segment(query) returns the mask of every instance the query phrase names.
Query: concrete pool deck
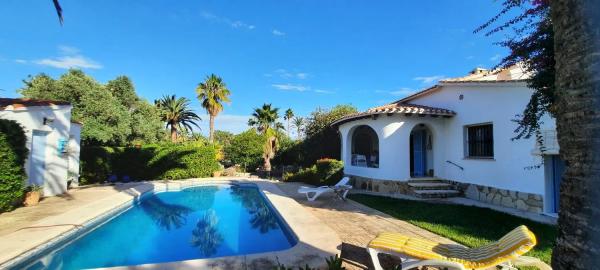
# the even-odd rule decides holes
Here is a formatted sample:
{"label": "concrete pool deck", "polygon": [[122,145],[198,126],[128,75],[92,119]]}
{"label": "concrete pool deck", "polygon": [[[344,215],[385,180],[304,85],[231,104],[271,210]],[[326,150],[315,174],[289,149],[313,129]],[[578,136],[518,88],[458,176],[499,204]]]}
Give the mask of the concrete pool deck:
{"label": "concrete pool deck", "polygon": [[[111,269],[263,269],[270,269],[280,263],[290,266],[312,265],[316,267],[325,265],[324,259],[339,252],[341,241],[335,232],[324,224],[317,218],[306,211],[302,206],[292,199],[272,182],[263,180],[253,180],[220,178],[216,179],[196,179],[167,182],[146,182],[121,186],[113,186],[117,191],[112,194],[106,193],[104,197],[78,207],[74,207],[62,213],[50,215],[42,218],[34,212],[30,214],[39,219],[24,226],[24,222],[20,222],[20,228],[11,227],[13,232],[1,236],[0,257],[0,268],[15,266],[14,262],[33,256],[60,239],[76,233],[81,228],[96,221],[97,217],[105,215],[114,215],[114,210],[130,204],[142,194],[153,191],[176,190],[191,186],[210,184],[226,184],[235,181],[253,183],[257,185],[289,226],[298,239],[298,243],[289,249],[273,252],[206,259],[200,259],[158,264],[150,264],[110,268]],[[12,230],[5,226],[2,230],[7,232]]]}
{"label": "concrete pool deck", "polygon": [[[306,186],[306,184],[300,183],[278,183],[277,185],[292,198],[302,205],[311,213],[334,230],[342,240],[342,245],[341,256],[344,261],[344,265],[348,270],[359,269],[372,269],[371,261],[370,257],[365,248],[370,241],[382,232],[400,232],[406,235],[422,238],[437,242],[451,244],[457,244],[453,241],[418,227],[402,220],[397,219],[389,215],[356,202],[349,199],[345,201],[339,200],[332,193],[323,195],[316,200],[311,202],[307,200],[304,194],[299,194],[297,191],[300,186]],[[384,267],[390,267],[400,262],[390,257],[380,259]]]}

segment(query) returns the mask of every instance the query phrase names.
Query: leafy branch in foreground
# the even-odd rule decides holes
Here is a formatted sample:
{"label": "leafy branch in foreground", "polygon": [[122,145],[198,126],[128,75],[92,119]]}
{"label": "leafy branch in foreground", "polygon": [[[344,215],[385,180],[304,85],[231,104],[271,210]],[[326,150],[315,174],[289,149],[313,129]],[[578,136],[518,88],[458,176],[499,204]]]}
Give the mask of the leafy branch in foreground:
{"label": "leafy branch in foreground", "polygon": [[[495,16],[473,31],[477,33],[486,30],[485,36],[490,36],[501,32],[505,33],[512,28],[512,33],[507,35],[507,39],[495,43],[510,50],[510,54],[502,59],[495,68],[506,68],[517,65],[521,66],[527,72],[532,74],[527,80],[527,85],[534,90],[529,102],[523,112],[514,120],[518,125],[515,131],[516,135],[513,139],[528,138],[537,133],[543,123],[541,119],[546,113],[555,114],[556,90],[554,84],[555,80],[554,35],[548,0],[504,0],[503,9]],[[505,21],[500,20],[509,15],[512,10],[521,9],[522,13]]]}

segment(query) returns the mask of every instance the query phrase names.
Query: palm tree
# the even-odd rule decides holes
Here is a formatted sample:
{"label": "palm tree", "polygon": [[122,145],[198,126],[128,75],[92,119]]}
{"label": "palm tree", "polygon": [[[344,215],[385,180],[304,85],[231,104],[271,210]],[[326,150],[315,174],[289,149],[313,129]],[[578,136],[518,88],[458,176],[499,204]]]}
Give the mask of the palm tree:
{"label": "palm tree", "polygon": [[288,138],[290,135],[290,122],[294,116],[294,114],[291,108],[288,108],[285,113],[284,118],[287,122],[287,132]]}
{"label": "palm tree", "polygon": [[213,143],[214,137],[214,122],[215,118],[223,109],[223,102],[230,102],[229,98],[230,90],[226,86],[222,79],[214,74],[211,74],[206,78],[204,82],[200,83],[196,89],[197,96],[201,103],[203,108],[208,112],[210,119],[209,141]]}
{"label": "palm tree", "polygon": [[293,126],[296,128],[297,132],[297,139],[299,139],[301,138],[301,134],[303,127],[305,123],[305,119],[301,117],[294,117],[293,122]]}
{"label": "palm tree", "polygon": [[263,166],[265,171],[269,173],[271,170],[271,166],[270,159],[274,158],[277,146],[277,131],[283,128],[283,125],[277,121],[279,117],[278,112],[279,108],[272,108],[270,104],[263,104],[262,108],[256,108],[248,122],[249,126],[255,127],[265,138],[265,143],[263,149],[263,159],[264,163]]}
{"label": "palm tree", "polygon": [[598,15],[599,0],[565,0],[563,1],[550,1],[554,34],[554,45],[556,74],[555,83],[557,94],[556,107],[557,132],[561,158],[565,159],[566,167],[560,189],[560,207],[558,221],[558,236],[552,256],[552,269],[598,269],[598,250],[600,250],[600,225],[598,221],[600,217],[600,166],[599,159],[600,139],[600,105],[600,73],[598,68],[600,60],[600,19]]}
{"label": "palm tree", "polygon": [[162,121],[166,122],[166,128],[170,127],[171,135],[171,141],[176,143],[178,131],[188,131],[192,130],[192,125],[198,127],[199,127],[196,121],[200,121],[202,119],[190,109],[190,100],[184,97],[177,98],[174,94],[170,96],[164,96],[155,102],[156,107],[160,110]]}

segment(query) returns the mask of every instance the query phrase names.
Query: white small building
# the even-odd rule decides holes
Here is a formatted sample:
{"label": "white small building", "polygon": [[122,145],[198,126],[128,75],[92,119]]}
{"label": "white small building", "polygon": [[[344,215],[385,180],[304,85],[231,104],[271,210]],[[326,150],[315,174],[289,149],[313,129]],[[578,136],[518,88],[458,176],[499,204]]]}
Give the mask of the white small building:
{"label": "white small building", "polygon": [[539,213],[556,213],[558,208],[558,188],[563,168],[562,162],[558,157],[554,119],[547,117],[543,119],[542,136],[545,147],[540,148],[535,138],[513,140],[517,123],[513,121],[526,107],[533,91],[527,87],[525,80],[529,76],[516,66],[509,69],[494,71],[476,69],[465,77],[443,80],[436,85],[397,101],[340,119],[335,122],[341,135],[341,157],[345,164],[344,173],[353,177],[355,188],[377,192],[410,194],[422,197],[438,197],[463,196],[488,203]]}
{"label": "white small building", "polygon": [[43,196],[52,196],[65,193],[69,182],[75,186],[78,180],[79,172],[79,161],[81,124],[71,121],[71,112],[72,106],[67,102],[43,100],[22,99],[0,98],[0,119],[7,119],[16,121],[21,124],[26,133],[29,156],[26,162],[25,167],[28,178],[27,185],[38,185],[43,186]]}

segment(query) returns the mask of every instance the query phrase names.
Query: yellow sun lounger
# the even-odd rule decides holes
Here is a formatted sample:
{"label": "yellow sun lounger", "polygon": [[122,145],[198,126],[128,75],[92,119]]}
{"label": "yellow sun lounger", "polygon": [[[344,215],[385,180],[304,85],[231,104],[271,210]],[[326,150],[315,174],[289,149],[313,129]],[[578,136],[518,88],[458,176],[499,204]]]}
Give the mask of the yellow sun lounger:
{"label": "yellow sun lounger", "polygon": [[536,237],[526,226],[522,225],[513,230],[497,241],[477,248],[469,248],[459,245],[438,243],[418,238],[410,237],[396,233],[381,233],[367,245],[375,270],[382,270],[377,254],[384,253],[400,256],[402,263],[402,269],[410,269],[421,266],[428,266],[446,268],[453,270],[506,269],[517,269],[513,266],[535,266],[542,270],[552,270],[549,266],[538,259],[532,257],[522,256],[536,245]]}

